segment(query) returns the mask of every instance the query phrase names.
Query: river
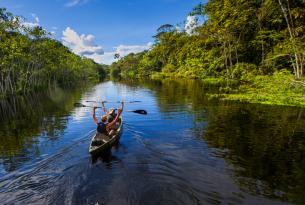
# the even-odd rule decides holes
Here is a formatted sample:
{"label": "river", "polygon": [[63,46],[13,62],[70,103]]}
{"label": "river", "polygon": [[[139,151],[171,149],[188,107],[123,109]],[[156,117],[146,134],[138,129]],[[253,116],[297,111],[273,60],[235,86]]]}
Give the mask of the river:
{"label": "river", "polygon": [[[64,90],[57,88],[42,94],[37,93],[26,97],[20,97],[0,102],[0,204],[130,204],[252,204],[305,204],[305,114],[302,108],[258,105],[221,101],[210,96],[218,90],[205,85],[198,81],[182,80],[146,81],[140,82],[119,82],[107,81],[92,87],[82,87],[76,90]],[[124,130],[119,145],[111,150],[107,156],[102,156],[93,160],[88,152],[90,140],[94,134],[95,126],[93,122],[91,108],[78,108],[73,105],[79,102],[90,105],[86,100],[102,100],[113,101],[124,99],[128,101],[140,99],[141,103],[127,103],[125,110],[146,109],[149,115],[141,115],[130,112],[124,112]],[[120,106],[117,104],[106,104],[107,108]],[[103,113],[99,109],[98,116]]]}

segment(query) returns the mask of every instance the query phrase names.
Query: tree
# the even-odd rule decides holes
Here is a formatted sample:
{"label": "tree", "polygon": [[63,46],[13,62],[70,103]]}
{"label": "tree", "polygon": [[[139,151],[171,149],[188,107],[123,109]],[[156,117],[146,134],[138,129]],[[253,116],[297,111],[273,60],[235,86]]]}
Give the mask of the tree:
{"label": "tree", "polygon": [[120,59],[120,55],[121,54],[117,53],[114,55],[114,59]]}
{"label": "tree", "polygon": [[24,26],[21,22],[22,18],[14,15],[3,8],[0,8],[0,84],[1,98],[8,95],[23,94],[40,89],[44,89],[54,84],[58,84],[62,86],[74,86],[79,82],[87,80],[97,80],[101,75],[102,71],[99,65],[89,59],[75,55],[66,47],[59,42],[48,37],[46,32],[42,27],[38,26],[30,28]]}
{"label": "tree", "polygon": [[155,72],[170,76],[172,75],[192,78],[219,77],[226,78],[228,82],[232,80],[240,80],[243,75],[270,75],[282,69],[287,69],[293,73],[296,79],[302,79],[305,62],[305,2],[300,0],[210,0],[205,4],[198,4],[190,13],[190,22],[197,22],[192,18],[199,17],[204,19],[203,25],[189,26],[189,35],[183,32],[178,32],[171,24],[165,24],[159,27],[155,36],[155,43],[149,51],[143,55],[139,62],[132,65],[130,59],[124,58],[120,63],[122,66],[124,60],[137,71],[138,75],[153,75]]}

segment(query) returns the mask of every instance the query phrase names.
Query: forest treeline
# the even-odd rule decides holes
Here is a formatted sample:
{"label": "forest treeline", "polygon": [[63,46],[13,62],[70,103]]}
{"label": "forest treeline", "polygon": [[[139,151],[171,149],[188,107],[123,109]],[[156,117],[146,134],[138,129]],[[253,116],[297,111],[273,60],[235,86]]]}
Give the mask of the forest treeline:
{"label": "forest treeline", "polygon": [[22,94],[37,90],[41,90],[55,84],[63,87],[67,86],[72,87],[83,81],[96,81],[100,78],[105,77],[105,71],[103,65],[96,64],[93,60],[78,56],[73,53],[61,43],[51,38],[51,35],[40,26],[29,27],[24,24],[24,19],[9,12],[4,8],[0,8],[0,97],[5,97],[9,95]]}
{"label": "forest treeline", "polygon": [[203,19],[203,23],[199,25],[190,33],[169,24],[162,25],[157,31],[154,44],[150,50],[135,54],[129,54],[110,66],[112,76],[131,77],[147,76],[154,77],[168,77],[166,76],[193,78],[220,78],[226,81],[235,81],[242,83],[255,81],[257,76],[273,76],[281,72],[280,76],[292,77],[293,83],[302,85],[300,79],[304,76],[305,56],[305,0],[210,0],[205,4],[198,4],[189,15]]}

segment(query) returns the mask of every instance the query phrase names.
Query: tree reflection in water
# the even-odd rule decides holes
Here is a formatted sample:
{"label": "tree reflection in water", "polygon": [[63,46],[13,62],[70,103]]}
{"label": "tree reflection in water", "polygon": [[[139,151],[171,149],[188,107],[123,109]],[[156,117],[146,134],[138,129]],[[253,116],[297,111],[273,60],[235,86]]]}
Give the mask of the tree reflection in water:
{"label": "tree reflection in water", "polygon": [[59,88],[55,88],[42,93],[33,93],[23,97],[19,96],[0,101],[0,159],[5,172],[15,171],[23,163],[40,155],[40,148],[39,144],[42,139],[55,140],[62,135],[66,127],[69,113],[74,107],[73,103],[79,100],[83,90],[63,90]]}
{"label": "tree reflection in water", "polygon": [[[162,117],[155,122],[162,124],[161,119],[167,118],[167,123],[171,120],[175,123],[172,128],[180,129],[185,117],[189,120],[185,129],[190,129],[192,140],[191,144],[203,141],[207,143],[214,156],[225,160],[226,164],[223,175],[229,174],[241,190],[241,192],[251,193],[255,196],[264,196],[268,198],[275,198],[301,204],[305,204],[305,198],[303,194],[305,187],[305,121],[304,110],[299,108],[246,104],[220,101],[211,98],[209,94],[220,92],[217,87],[207,86],[199,81],[185,80],[150,81],[145,80],[138,82],[122,82],[129,86],[128,91],[138,90],[145,88],[149,89],[149,93],[157,103],[155,114]],[[56,89],[43,94],[33,94],[25,98],[14,98],[0,102],[0,162],[6,172],[18,169],[23,164],[39,156],[43,148],[41,144],[44,139],[54,142],[63,135],[74,103],[79,101],[82,91],[67,91]],[[79,157],[75,147],[75,168],[67,172],[67,180],[74,176],[77,180],[81,174],[88,175],[88,181],[83,182],[87,187],[85,195],[74,195],[80,196],[80,200],[88,198],[88,194],[95,194],[95,188],[101,186],[99,181],[88,186],[90,175],[95,178],[94,169],[84,172],[87,168],[87,157],[81,158],[83,167],[79,166]],[[116,153],[117,157],[109,155],[105,158],[98,159],[97,163],[102,162],[110,167],[119,162],[131,162],[121,157],[126,155],[120,145],[121,155]],[[139,150],[133,150],[129,154],[140,160],[152,156],[141,152],[147,148],[147,146]],[[203,157],[200,151],[197,156],[192,157],[194,167],[203,167],[198,164]],[[132,171],[137,170],[141,173],[149,173],[149,166],[144,163]],[[128,143],[129,138],[125,143],[130,147],[139,145],[136,143]],[[146,121],[147,125],[154,125],[155,121]],[[129,173],[124,172],[129,178],[135,172]],[[120,185],[127,180],[123,178],[118,184]],[[113,172],[109,171],[108,176],[113,176]],[[87,151],[87,147],[83,151],[82,155]],[[80,130],[85,125],[81,123]],[[183,145],[181,140],[177,145]],[[196,155],[196,149],[191,155]],[[64,164],[67,158],[62,158]],[[123,169],[115,169],[119,171],[126,171]],[[139,176],[146,179],[144,174]],[[202,150],[202,146],[196,146]],[[58,194],[64,191],[60,189]],[[147,119],[152,116],[148,114]],[[173,140],[173,138],[163,140]],[[98,171],[98,176],[102,174]],[[83,189],[79,189],[81,194]]]}
{"label": "tree reflection in water", "polygon": [[305,198],[303,194],[305,187],[305,126],[305,116],[303,113],[304,109],[287,107],[277,107],[257,105],[237,105],[225,106],[211,107],[208,112],[208,126],[202,137],[208,142],[211,147],[230,150],[225,157],[228,163],[235,166],[234,172],[235,180],[241,187],[246,188],[253,193],[257,193],[271,197],[279,197],[287,200],[293,197],[293,201],[298,203],[305,202]]}
{"label": "tree reflection in water", "polygon": [[[278,198],[296,203],[305,204],[305,198],[304,194],[305,186],[305,114],[304,109],[292,107],[274,106],[254,104],[246,104],[235,102],[226,102],[215,99],[211,100],[210,93],[218,93],[218,87],[208,86],[199,81],[185,80],[146,81],[140,82],[140,85],[155,91],[156,98],[159,106],[162,112],[167,112],[171,106],[185,106],[194,116],[194,129],[198,133],[197,138],[206,141],[211,149],[215,149],[215,156],[226,159],[228,170],[240,188],[256,195],[258,194],[273,198]],[[139,82],[133,82],[129,81],[125,83],[131,86],[138,86]]]}

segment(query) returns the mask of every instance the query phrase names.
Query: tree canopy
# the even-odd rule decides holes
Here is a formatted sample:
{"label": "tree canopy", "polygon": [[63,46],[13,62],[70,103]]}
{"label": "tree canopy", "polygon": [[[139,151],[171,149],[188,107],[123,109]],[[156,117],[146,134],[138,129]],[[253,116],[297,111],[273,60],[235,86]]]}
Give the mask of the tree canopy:
{"label": "tree canopy", "polygon": [[0,85],[1,97],[13,94],[24,93],[30,92],[34,90],[45,88],[53,84],[57,84],[63,86],[73,86],[81,81],[88,80],[95,81],[105,76],[105,71],[102,65],[97,64],[93,60],[78,56],[73,53],[61,43],[51,38],[49,34],[41,26],[29,27],[25,26],[22,22],[22,17],[15,16],[4,8],[0,8]]}
{"label": "tree canopy", "polygon": [[171,24],[165,24],[158,29],[155,43],[150,50],[136,56],[133,53],[133,58],[137,57],[136,63],[131,65],[129,60],[130,56],[121,59],[112,65],[111,69],[116,71],[116,75],[123,75],[147,76],[160,75],[192,78],[223,77],[227,79],[232,79],[239,80],[244,76],[250,73],[256,75],[271,75],[275,72],[286,69],[292,73],[296,79],[301,79],[304,74],[305,56],[305,2],[301,0],[211,0],[204,4],[198,4],[189,15],[201,16],[204,20],[203,24],[195,28],[190,36],[186,31],[175,30]]}

